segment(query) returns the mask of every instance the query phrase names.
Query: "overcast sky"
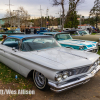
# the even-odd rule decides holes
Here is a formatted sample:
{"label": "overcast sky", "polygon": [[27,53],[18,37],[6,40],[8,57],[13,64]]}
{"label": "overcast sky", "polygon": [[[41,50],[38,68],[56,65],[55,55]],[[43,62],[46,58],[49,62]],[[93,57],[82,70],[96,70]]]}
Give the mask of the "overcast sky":
{"label": "overcast sky", "polygon": [[[40,10],[40,6],[41,4],[42,11],[42,15],[45,16],[46,16],[46,11],[47,7],[49,9],[48,14],[49,16],[53,16],[57,17],[59,16],[58,12],[59,12],[61,7],[60,6],[56,7],[53,7],[52,5],[52,1],[54,0],[10,0],[11,6],[10,5],[11,11],[16,10],[21,6],[25,8],[24,9],[28,11],[28,12],[33,18],[36,17],[40,17],[41,15],[40,16],[40,12],[39,8]],[[90,9],[94,6],[94,1],[96,0],[85,0],[84,3],[80,4],[77,8],[78,14],[82,14],[80,15],[85,16],[87,17],[89,14]],[[2,0],[2,2],[0,2],[0,18],[3,18],[5,15],[7,9],[9,9],[9,6],[6,4],[9,4],[9,0]],[[65,8],[66,12],[68,10],[68,6],[66,1]]]}

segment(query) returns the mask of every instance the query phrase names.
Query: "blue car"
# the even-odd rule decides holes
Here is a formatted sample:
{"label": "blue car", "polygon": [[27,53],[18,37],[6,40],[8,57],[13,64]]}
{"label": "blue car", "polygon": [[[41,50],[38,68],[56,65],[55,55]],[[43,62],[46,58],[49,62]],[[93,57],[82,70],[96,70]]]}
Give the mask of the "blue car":
{"label": "blue car", "polygon": [[10,35],[21,35],[25,33],[23,32],[22,32],[19,30],[7,30],[7,31],[0,33],[0,39],[4,38],[3,37],[3,35],[9,36]]}
{"label": "blue car", "polygon": [[73,39],[70,34],[63,32],[41,32],[38,34],[47,35],[51,35],[63,46],[69,48],[80,50],[84,50],[85,51],[97,53],[98,51],[98,42],[93,41],[81,40],[77,39]]}

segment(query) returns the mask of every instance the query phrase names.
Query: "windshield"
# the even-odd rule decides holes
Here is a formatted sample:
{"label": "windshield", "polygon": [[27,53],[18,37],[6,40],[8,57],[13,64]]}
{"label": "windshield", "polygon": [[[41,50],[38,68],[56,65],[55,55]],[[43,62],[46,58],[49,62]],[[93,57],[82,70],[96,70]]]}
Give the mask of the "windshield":
{"label": "windshield", "polygon": [[80,35],[88,35],[90,34],[86,31],[78,31]]}
{"label": "windshield", "polygon": [[60,47],[60,45],[54,38],[50,37],[51,38],[31,38],[23,39],[22,41],[21,50],[24,51],[31,51],[45,49],[57,47]]}
{"label": "windshield", "polygon": [[4,33],[20,33],[22,31],[18,30],[9,30]]}
{"label": "windshield", "polygon": [[55,40],[65,40],[72,39],[72,37],[68,34],[57,34],[55,38],[57,39]]}
{"label": "windshield", "polygon": [[8,30],[6,31],[4,32],[6,33],[13,33],[14,30]]}

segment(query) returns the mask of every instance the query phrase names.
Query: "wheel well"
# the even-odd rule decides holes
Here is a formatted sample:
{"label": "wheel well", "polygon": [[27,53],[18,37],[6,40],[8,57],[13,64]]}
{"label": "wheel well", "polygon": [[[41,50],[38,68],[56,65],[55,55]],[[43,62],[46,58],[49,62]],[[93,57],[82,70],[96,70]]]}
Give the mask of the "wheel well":
{"label": "wheel well", "polygon": [[28,73],[27,78],[29,78],[29,77],[33,78],[33,71],[35,70],[32,70]]}

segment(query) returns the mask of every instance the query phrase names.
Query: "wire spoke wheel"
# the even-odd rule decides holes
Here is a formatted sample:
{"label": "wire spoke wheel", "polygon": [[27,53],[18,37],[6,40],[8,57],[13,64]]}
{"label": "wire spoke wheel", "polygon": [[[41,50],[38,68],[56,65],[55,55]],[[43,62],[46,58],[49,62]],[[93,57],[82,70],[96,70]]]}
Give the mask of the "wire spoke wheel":
{"label": "wire spoke wheel", "polygon": [[38,89],[39,88],[40,90],[44,90],[47,86],[47,80],[44,75],[39,72],[35,71],[34,70],[33,75],[34,82]]}

